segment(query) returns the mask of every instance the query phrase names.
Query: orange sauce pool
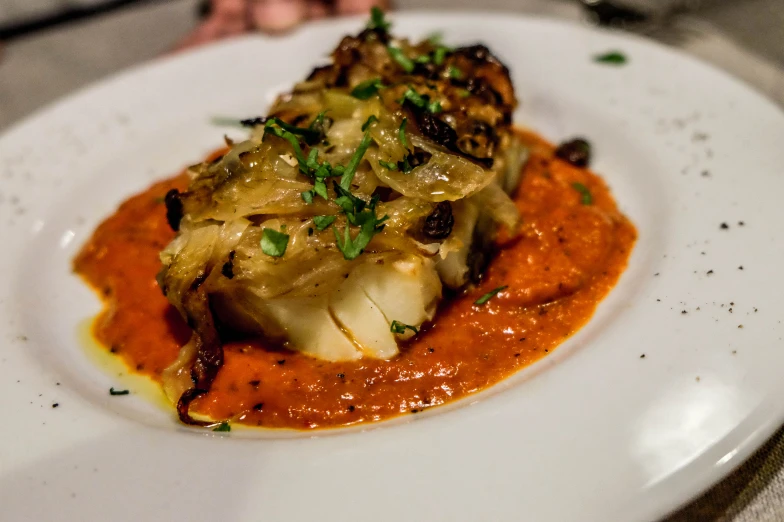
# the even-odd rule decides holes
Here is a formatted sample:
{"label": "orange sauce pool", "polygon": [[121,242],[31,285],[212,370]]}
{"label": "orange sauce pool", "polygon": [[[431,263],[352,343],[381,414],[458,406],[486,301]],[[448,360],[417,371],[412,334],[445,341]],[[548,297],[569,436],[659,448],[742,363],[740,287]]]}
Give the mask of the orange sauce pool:
{"label": "orange sauce pool", "polygon": [[[515,199],[524,221],[524,233],[514,241],[504,244],[477,288],[442,304],[433,324],[404,347],[401,354],[391,361],[368,360],[334,363],[314,359],[298,353],[267,347],[262,339],[225,344],[225,362],[209,392],[192,403],[191,412],[246,425],[301,429],[338,426],[384,419],[406,413],[410,414],[454,400],[492,385],[546,355],[587,322],[625,268],[637,235],[633,224],[620,213],[605,183],[596,175],[553,157],[553,146],[531,133],[522,133],[532,152]],[[93,324],[94,337],[133,371],[160,381],[162,371],[174,360],[191,332],[163,295],[154,278],[161,267],[158,254],[174,236],[167,223],[162,198],[170,188],[186,189],[187,179],[182,175],[156,184],[122,204],[115,214],[102,223],[74,261],[75,270],[102,294],[106,306]],[[483,306],[474,306],[475,299],[500,286],[509,286]],[[592,195],[592,204],[584,205],[573,183],[583,183]]]}

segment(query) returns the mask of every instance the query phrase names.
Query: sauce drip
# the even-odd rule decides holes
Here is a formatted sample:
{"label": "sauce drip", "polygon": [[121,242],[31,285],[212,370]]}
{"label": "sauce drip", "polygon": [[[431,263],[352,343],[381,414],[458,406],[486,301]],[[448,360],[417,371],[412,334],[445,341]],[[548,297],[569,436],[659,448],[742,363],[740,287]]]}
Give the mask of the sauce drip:
{"label": "sauce drip", "polygon": [[[524,231],[517,239],[503,241],[480,286],[442,304],[433,323],[407,344],[393,361],[365,360],[333,363],[265,345],[263,338],[225,344],[225,363],[208,394],[194,401],[191,412],[253,426],[302,429],[339,426],[379,420],[444,404],[493,385],[549,353],[587,322],[624,270],[636,238],[636,228],[619,211],[606,185],[597,175],[553,157],[553,146],[531,133],[521,133],[532,150],[515,200],[524,221]],[[156,184],[122,204],[118,210],[98,227],[75,261],[75,270],[102,295],[106,305],[94,323],[93,332],[97,340],[134,371],[160,381],[162,371],[172,362],[191,335],[188,327],[162,294],[154,278],[161,267],[158,254],[175,235],[167,223],[163,197],[171,188],[186,189],[187,177],[183,175]],[[479,297],[501,286],[508,287],[480,307],[473,304]],[[583,192],[574,188],[577,182],[589,190],[592,204],[585,204]]]}

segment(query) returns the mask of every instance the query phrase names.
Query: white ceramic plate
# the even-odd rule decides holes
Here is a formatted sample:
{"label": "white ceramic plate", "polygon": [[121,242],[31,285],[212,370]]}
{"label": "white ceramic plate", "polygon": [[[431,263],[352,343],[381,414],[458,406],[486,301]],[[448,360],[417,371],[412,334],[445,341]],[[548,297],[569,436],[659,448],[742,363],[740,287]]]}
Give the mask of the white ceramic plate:
{"label": "white ceramic plate", "polygon": [[[643,40],[546,20],[503,15],[433,13],[396,15],[396,31],[415,37],[443,29],[448,43],[486,42],[510,67],[523,105],[516,119],[554,140],[585,134],[596,147],[595,169],[603,173],[621,205],[638,227],[640,239],[625,275],[591,322],[552,355],[489,391],[453,406],[364,430],[319,432],[297,437],[268,434],[261,440],[238,430],[226,436],[184,429],[166,412],[135,395],[111,398],[107,391],[118,379],[100,370],[85,356],[77,330],[100,306],[94,295],[70,271],[70,260],[100,220],[131,194],[199,159],[219,143],[223,130],[210,125],[212,115],[250,116],[262,113],[276,92],[303,76],[345,33],[359,30],[361,20],[345,20],[311,25],[286,38],[249,37],[146,65],[79,93],[25,121],[0,138],[0,335],[0,413],[7,424],[0,437],[0,519],[39,521],[301,520],[448,521],[646,520],[662,516],[739,465],[784,419],[782,274],[784,205],[784,114],[748,87],[697,61]],[[621,68],[594,63],[592,56],[607,50],[622,50],[631,61]]]}

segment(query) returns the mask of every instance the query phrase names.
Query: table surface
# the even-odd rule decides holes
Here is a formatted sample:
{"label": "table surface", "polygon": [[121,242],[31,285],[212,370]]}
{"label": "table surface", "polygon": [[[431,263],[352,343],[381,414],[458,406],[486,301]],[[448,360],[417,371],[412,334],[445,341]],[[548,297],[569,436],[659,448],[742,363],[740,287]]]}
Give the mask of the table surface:
{"label": "table surface", "polygon": [[[27,115],[72,91],[117,71],[165,53],[196,25],[196,0],[168,0],[131,7],[97,18],[16,41],[0,50],[0,131]],[[784,0],[746,0],[742,2],[715,0],[702,3],[701,8],[675,22],[673,29],[654,36],[658,39],[710,62],[745,80],[784,107]],[[668,518],[668,522],[721,521],[743,522],[784,520],[784,428],[746,463],[726,479]],[[575,20],[580,18],[580,12],[575,3],[564,0],[483,0],[482,8],[546,15]],[[476,7],[472,0],[399,0],[394,4],[399,8],[455,9]],[[30,0],[3,0],[6,9],[24,5]]]}

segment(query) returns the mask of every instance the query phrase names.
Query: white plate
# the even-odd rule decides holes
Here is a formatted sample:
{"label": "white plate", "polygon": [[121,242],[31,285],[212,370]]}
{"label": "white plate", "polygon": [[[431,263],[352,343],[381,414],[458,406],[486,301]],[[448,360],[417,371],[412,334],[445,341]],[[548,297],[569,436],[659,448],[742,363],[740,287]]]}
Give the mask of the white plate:
{"label": "white plate", "polygon": [[[448,43],[484,41],[509,64],[523,105],[516,119],[554,140],[585,134],[597,149],[595,165],[612,187],[622,207],[638,226],[640,238],[626,273],[590,323],[552,355],[491,390],[457,405],[364,431],[312,433],[313,438],[272,435],[263,440],[190,431],[138,396],[110,397],[106,390],[119,382],[85,358],[77,327],[98,310],[98,300],[70,271],[70,260],[98,223],[129,195],[197,160],[219,144],[223,130],[209,125],[211,115],[259,115],[277,91],[300,78],[346,33],[360,29],[359,19],[313,24],[286,38],[248,37],[146,65],[74,95],[17,126],[0,139],[0,335],[0,413],[7,424],[0,437],[0,503],[3,520],[69,521],[274,520],[474,521],[479,520],[644,520],[662,516],[729,472],[762,443],[784,419],[782,274],[784,205],[784,114],[739,82],[699,62],[643,40],[552,21],[505,15],[432,13],[395,16],[397,32],[417,36],[443,29]],[[631,59],[623,68],[596,64],[593,55],[617,48]]]}

